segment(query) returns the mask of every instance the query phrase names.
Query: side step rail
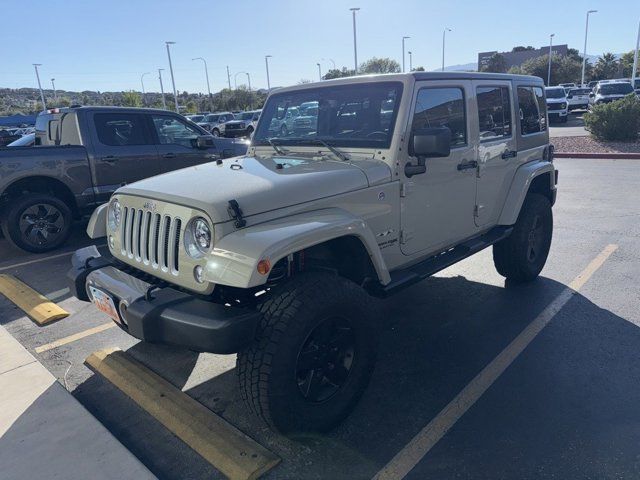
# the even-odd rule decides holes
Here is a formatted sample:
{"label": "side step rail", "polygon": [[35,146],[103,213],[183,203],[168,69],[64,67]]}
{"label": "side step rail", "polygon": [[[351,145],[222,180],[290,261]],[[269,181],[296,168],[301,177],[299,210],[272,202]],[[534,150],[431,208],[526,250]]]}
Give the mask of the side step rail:
{"label": "side step rail", "polygon": [[383,298],[424,279],[494,244],[510,235],[513,229],[513,226],[497,226],[482,235],[469,240],[447,250],[443,251],[405,269],[392,272],[391,277],[391,282],[385,286],[379,286],[370,293]]}

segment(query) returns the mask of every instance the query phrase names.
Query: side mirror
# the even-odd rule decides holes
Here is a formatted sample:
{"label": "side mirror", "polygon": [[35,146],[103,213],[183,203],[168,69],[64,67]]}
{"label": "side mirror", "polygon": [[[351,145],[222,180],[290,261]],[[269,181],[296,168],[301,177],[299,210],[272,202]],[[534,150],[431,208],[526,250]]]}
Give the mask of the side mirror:
{"label": "side mirror", "polygon": [[450,155],[451,131],[448,127],[437,127],[435,128],[427,128],[417,129],[412,132],[409,144],[409,155],[414,156],[418,158],[418,164],[405,164],[405,175],[409,177],[426,172],[425,158],[446,157]]}
{"label": "side mirror", "polygon": [[589,94],[590,99],[591,98],[595,97],[595,92],[594,94],[593,92]]}
{"label": "side mirror", "polygon": [[196,148],[201,149],[206,149],[210,148],[215,147],[214,138],[208,135],[201,135],[196,138]]}

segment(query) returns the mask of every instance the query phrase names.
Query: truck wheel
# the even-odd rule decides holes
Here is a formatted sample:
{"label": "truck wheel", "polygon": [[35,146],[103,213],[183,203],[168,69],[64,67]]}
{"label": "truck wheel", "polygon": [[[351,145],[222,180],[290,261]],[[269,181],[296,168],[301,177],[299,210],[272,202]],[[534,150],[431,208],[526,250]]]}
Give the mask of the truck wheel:
{"label": "truck wheel", "polygon": [[510,280],[521,282],[531,281],[538,276],[545,264],[551,244],[553,227],[553,218],[551,204],[547,197],[539,194],[528,194],[525,200],[513,231],[511,235],[493,246],[493,257],[496,270],[503,276]]}
{"label": "truck wheel", "polygon": [[219,130],[214,128],[211,132],[214,137],[218,137],[220,136],[220,132]]}
{"label": "truck wheel", "polygon": [[293,278],[276,290],[268,301],[261,305],[262,319],[256,339],[252,345],[238,354],[237,363],[241,395],[248,407],[270,427],[284,434],[329,430],[343,420],[355,406],[368,384],[375,362],[377,346],[377,324],[371,298],[357,285],[335,274],[321,273],[308,273]]}
{"label": "truck wheel", "polygon": [[5,211],[6,215],[2,224],[3,233],[10,243],[19,248],[31,252],[40,253],[52,250],[63,244],[70,234],[72,221],[72,212],[68,205],[59,199],[49,194],[32,193],[26,194],[11,201]]}

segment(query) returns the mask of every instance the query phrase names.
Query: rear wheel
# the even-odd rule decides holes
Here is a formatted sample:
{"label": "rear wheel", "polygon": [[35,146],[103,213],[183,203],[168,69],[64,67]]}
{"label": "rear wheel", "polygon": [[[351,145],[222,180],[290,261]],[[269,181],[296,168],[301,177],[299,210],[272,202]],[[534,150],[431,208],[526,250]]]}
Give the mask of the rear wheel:
{"label": "rear wheel", "polygon": [[529,194],[526,198],[513,231],[511,235],[493,246],[493,256],[495,267],[500,274],[508,279],[519,282],[531,281],[539,275],[546,262],[552,240],[553,220],[551,204],[548,198],[540,194]]}
{"label": "rear wheel", "polygon": [[32,193],[21,196],[10,202],[2,223],[2,229],[5,236],[14,246],[24,250],[36,253],[40,253],[52,250],[63,244],[70,234],[72,221],[72,213],[70,208],[61,200],[49,194]]}
{"label": "rear wheel", "polygon": [[252,346],[238,354],[237,367],[242,397],[250,409],[272,428],[286,434],[329,430],[343,420],[355,406],[368,384],[376,356],[377,323],[371,306],[372,300],[360,287],[341,277],[324,273],[309,273],[294,277],[276,290],[271,298],[260,307],[263,316],[257,337]]}

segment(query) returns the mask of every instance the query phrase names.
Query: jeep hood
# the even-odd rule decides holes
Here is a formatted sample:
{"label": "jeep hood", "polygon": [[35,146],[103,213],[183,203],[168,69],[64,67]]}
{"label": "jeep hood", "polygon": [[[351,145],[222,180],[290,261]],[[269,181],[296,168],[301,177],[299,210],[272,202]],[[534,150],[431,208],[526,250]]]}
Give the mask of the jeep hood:
{"label": "jeep hood", "polygon": [[347,162],[334,160],[327,156],[318,157],[302,156],[241,157],[224,160],[219,164],[214,162],[187,168],[140,181],[120,188],[116,193],[138,196],[195,208],[207,212],[215,224],[230,220],[227,209],[229,200],[237,200],[245,217],[281,208],[337,195],[391,181],[391,169],[383,162],[366,157],[354,158]]}

